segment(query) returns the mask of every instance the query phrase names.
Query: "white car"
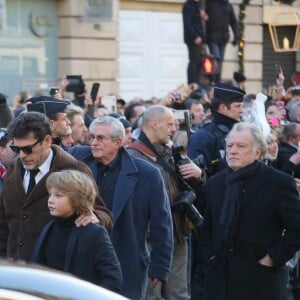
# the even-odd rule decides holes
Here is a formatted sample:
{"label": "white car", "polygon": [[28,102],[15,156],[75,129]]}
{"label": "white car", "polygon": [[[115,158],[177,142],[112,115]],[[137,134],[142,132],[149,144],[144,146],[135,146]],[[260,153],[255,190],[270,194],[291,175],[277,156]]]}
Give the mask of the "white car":
{"label": "white car", "polygon": [[20,262],[12,262],[1,260],[0,263],[0,299],[11,300],[26,299],[39,300],[43,299],[46,300],[70,300],[74,299],[79,300],[103,300],[101,299],[118,300],[127,299],[120,295],[83,280],[77,278],[71,275],[65,273],[42,267],[38,265],[28,264]]}

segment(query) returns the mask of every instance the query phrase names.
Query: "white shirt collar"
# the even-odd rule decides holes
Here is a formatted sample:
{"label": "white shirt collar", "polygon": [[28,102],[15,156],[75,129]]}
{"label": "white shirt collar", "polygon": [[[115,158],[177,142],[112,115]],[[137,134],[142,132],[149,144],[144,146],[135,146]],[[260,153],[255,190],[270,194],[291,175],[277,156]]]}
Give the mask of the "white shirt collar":
{"label": "white shirt collar", "polygon": [[[41,166],[38,167],[39,171],[35,178],[36,185],[48,172],[49,172],[54,154],[52,149],[50,149],[50,152],[47,158]],[[29,170],[26,170],[24,176],[23,181],[23,185],[26,192],[29,184],[30,172]]]}

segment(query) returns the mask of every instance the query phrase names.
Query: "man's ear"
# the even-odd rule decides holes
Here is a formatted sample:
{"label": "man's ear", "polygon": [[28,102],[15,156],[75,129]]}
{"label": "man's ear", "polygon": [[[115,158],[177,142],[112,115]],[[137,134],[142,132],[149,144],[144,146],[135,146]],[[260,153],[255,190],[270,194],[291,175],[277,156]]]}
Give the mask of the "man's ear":
{"label": "man's ear", "polygon": [[151,121],[151,127],[155,132],[156,130],[159,122],[158,121],[158,120],[155,119]]}
{"label": "man's ear", "polygon": [[115,141],[118,147],[121,147],[123,144],[123,140],[121,139],[116,139]]}
{"label": "man's ear", "polygon": [[46,144],[50,144],[51,146],[52,142],[52,136],[51,135],[47,135],[44,139],[44,141]]}
{"label": "man's ear", "polygon": [[53,128],[54,120],[50,120],[52,119],[49,120],[51,129]]}
{"label": "man's ear", "polygon": [[219,111],[220,113],[227,112],[228,111],[228,107],[223,103],[222,102],[219,106],[218,112]]}

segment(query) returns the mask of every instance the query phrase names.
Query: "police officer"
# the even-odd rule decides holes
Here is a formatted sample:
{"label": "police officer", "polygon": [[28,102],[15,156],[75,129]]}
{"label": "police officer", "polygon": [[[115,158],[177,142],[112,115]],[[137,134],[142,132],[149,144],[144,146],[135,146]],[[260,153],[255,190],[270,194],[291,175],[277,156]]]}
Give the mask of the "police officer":
{"label": "police officer", "polygon": [[242,109],[243,96],[246,95],[244,91],[238,88],[219,83],[214,86],[214,96],[211,105],[213,113],[212,121],[203,127],[193,134],[189,142],[188,149],[188,156],[193,159],[200,156],[208,171],[208,175],[213,175],[224,167],[225,163],[223,159],[225,155],[225,138],[235,123],[240,122],[243,110]]}

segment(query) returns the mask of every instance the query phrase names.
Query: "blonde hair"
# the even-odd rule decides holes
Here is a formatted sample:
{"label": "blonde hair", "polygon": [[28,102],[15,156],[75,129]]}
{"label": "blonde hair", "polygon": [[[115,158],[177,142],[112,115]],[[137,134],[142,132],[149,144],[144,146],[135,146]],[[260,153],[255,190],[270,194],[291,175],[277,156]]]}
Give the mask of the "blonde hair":
{"label": "blonde hair", "polygon": [[174,143],[175,144],[179,144],[183,146],[185,152],[187,149],[188,143],[188,139],[186,131],[180,130],[178,131],[176,131],[173,136],[172,139]]}
{"label": "blonde hair", "polygon": [[93,207],[97,193],[93,182],[91,178],[86,174],[82,172],[74,170],[62,170],[64,171],[56,172],[52,173],[47,179],[46,184],[48,191],[53,188],[58,190],[63,193],[67,195],[71,202],[71,204],[75,211],[78,215],[83,214],[92,213]]}

